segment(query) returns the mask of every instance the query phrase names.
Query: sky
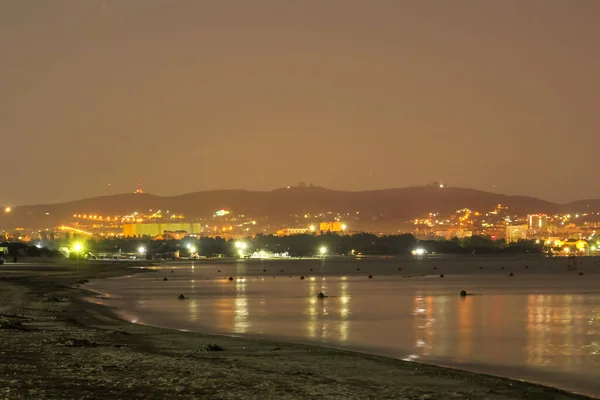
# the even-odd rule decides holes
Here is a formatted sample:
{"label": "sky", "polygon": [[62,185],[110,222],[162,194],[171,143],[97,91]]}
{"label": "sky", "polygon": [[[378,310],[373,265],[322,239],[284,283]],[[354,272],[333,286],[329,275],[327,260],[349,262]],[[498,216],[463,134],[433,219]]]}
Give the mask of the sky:
{"label": "sky", "polygon": [[135,190],[140,178],[145,192],[168,196],[201,190],[224,189],[270,190],[304,181],[332,189],[363,190],[421,185],[440,180],[451,186],[533,196],[563,202],[583,198],[600,198],[598,175],[600,140],[600,0],[251,0],[0,0],[0,180],[0,205],[57,202]]}

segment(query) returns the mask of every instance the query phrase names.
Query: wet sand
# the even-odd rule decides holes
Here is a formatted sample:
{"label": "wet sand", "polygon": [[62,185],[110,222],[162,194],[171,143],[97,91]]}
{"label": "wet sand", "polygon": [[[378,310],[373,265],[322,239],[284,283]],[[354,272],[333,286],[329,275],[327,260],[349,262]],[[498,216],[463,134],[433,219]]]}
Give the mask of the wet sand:
{"label": "wet sand", "polygon": [[336,398],[345,399],[381,398],[424,399],[582,399],[586,397],[534,384],[380,357],[318,347],[161,329],[129,323],[116,318],[110,308],[85,302],[81,298],[92,295],[79,280],[127,275],[139,271],[125,268],[123,264],[109,265],[81,265],[78,274],[75,265],[18,265],[5,264],[0,270],[0,397],[9,399],[34,398],[195,398],[228,399]]}

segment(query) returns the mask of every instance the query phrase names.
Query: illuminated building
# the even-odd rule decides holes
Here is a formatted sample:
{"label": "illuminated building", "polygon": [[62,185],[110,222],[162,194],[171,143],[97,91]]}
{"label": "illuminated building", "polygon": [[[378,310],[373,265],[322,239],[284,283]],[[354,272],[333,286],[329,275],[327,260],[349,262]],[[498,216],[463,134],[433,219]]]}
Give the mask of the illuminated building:
{"label": "illuminated building", "polygon": [[540,233],[547,232],[549,228],[549,219],[547,215],[541,214],[533,214],[528,216],[529,229],[536,233]]}
{"label": "illuminated building", "polygon": [[198,234],[202,233],[202,224],[198,223],[137,223],[133,224],[123,224],[123,233],[124,237],[143,236],[149,236],[154,237],[162,235],[165,232],[187,232],[191,234]]}
{"label": "illuminated building", "polygon": [[339,222],[335,221],[337,222],[321,222],[319,226],[319,230],[322,232],[341,232],[345,231],[345,226],[343,223]]}
{"label": "illuminated building", "polygon": [[283,228],[285,229],[278,230],[276,234],[278,236],[287,236],[305,234],[309,233],[312,231],[308,228]]}
{"label": "illuminated building", "polygon": [[526,240],[528,236],[528,232],[529,228],[528,225],[516,225],[512,226],[506,226],[505,231],[505,239],[507,243],[516,242],[520,240]]}

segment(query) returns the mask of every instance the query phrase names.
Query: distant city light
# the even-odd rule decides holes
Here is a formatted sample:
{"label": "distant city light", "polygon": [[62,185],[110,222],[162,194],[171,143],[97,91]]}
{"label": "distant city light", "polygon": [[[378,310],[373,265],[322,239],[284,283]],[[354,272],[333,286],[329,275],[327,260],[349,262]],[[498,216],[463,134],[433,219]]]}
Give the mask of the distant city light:
{"label": "distant city light", "polygon": [[319,251],[321,255],[325,255],[327,252],[327,248],[324,246],[322,246],[319,250]]}
{"label": "distant city light", "polygon": [[215,216],[224,216],[230,214],[230,212],[225,210],[220,210],[214,213]]}
{"label": "distant city light", "polygon": [[78,253],[82,251],[83,250],[83,246],[82,244],[78,242],[73,245],[73,248],[74,252]]}
{"label": "distant city light", "polygon": [[247,244],[244,242],[238,241],[235,243],[235,247],[241,250],[246,250],[247,248]]}
{"label": "distant city light", "polygon": [[138,253],[141,254],[145,254],[146,252],[146,248],[142,246],[141,245],[138,249]]}
{"label": "distant city light", "polygon": [[197,251],[196,247],[192,246],[191,248],[190,246],[190,252],[192,255],[196,253]]}
{"label": "distant city light", "polygon": [[345,231],[347,229],[347,225],[346,224],[342,224],[341,229]]}
{"label": "distant city light", "polygon": [[309,229],[311,232],[315,232],[316,231],[316,227],[314,225],[310,225]]}
{"label": "distant city light", "polygon": [[13,210],[12,209],[11,207],[7,207],[4,209],[5,213],[9,213]]}
{"label": "distant city light", "polygon": [[425,254],[425,250],[422,248],[418,248],[412,251],[413,256],[414,255],[420,256]]}

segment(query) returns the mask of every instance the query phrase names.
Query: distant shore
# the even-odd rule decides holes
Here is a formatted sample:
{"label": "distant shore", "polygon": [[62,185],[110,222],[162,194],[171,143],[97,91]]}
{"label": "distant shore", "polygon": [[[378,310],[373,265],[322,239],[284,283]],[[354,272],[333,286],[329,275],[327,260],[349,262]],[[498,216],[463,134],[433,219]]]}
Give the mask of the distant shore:
{"label": "distant shore", "polygon": [[141,272],[128,266],[151,265],[143,262],[83,263],[77,269],[73,265],[27,264],[6,264],[0,268],[0,341],[3,345],[0,356],[0,397],[11,399],[30,398],[200,398],[223,399],[243,398],[270,399],[295,398],[338,398],[351,399],[374,398],[431,399],[586,399],[590,398],[552,388],[507,379],[344,351],[312,346],[176,331],[132,324],[117,318],[110,308],[84,301],[83,297],[96,295],[84,289],[86,279],[115,277]]}

